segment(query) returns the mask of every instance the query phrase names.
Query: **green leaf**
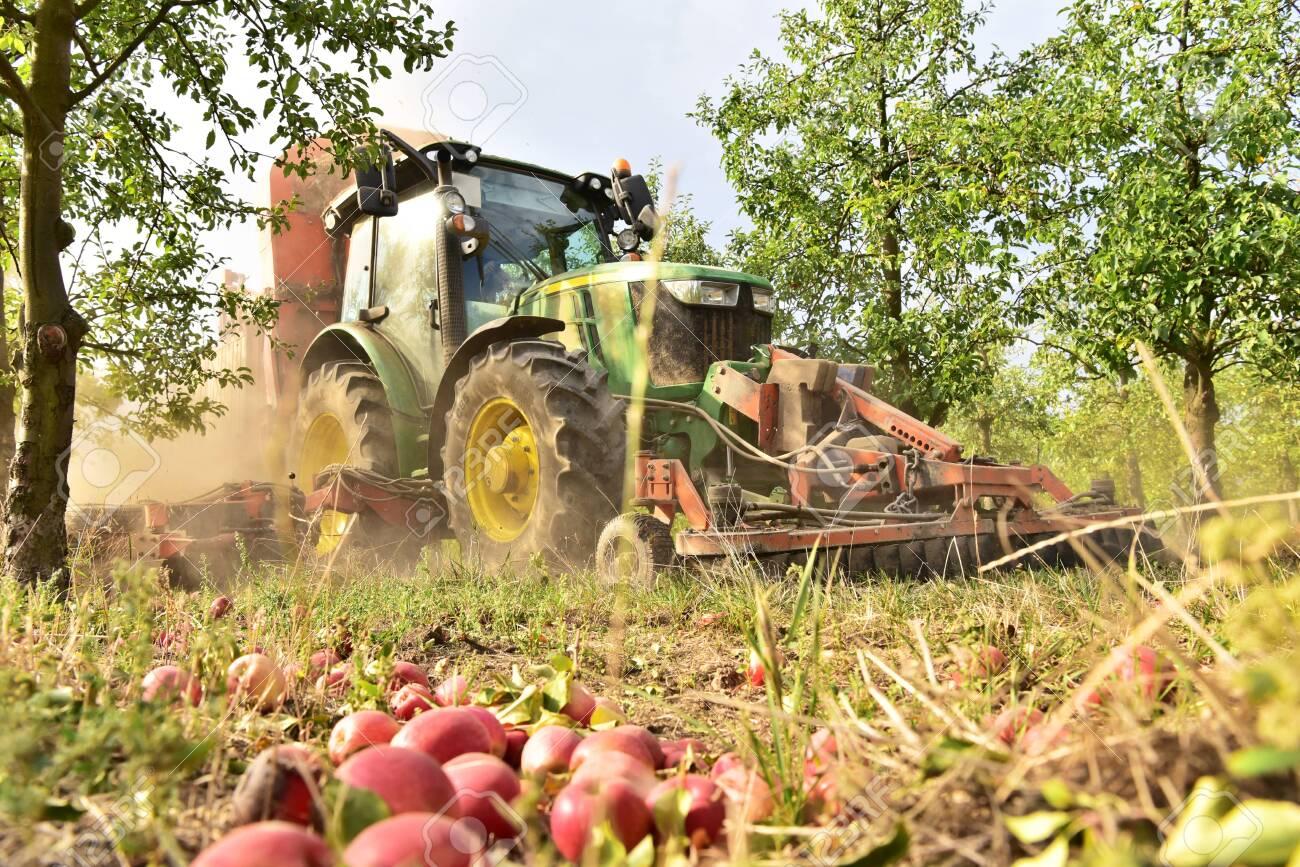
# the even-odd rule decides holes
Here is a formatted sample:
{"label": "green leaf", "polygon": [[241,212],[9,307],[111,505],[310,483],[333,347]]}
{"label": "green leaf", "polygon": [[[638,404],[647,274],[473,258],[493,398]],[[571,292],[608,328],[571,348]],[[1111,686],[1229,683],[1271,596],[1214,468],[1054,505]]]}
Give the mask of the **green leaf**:
{"label": "green leaf", "polygon": [[1227,762],[1227,770],[1234,777],[1245,778],[1285,772],[1300,766],[1300,750],[1290,750],[1264,746],[1241,749],[1231,754]]}
{"label": "green leaf", "polygon": [[352,787],[338,780],[331,780],[324,788],[322,796],[325,802],[330,808],[327,835],[337,846],[345,846],[366,828],[392,815],[386,804],[380,797],[370,790]]}
{"label": "green leaf", "polygon": [[215,129],[210,129],[206,137],[205,148],[210,149],[214,146],[216,139],[216,133]]}
{"label": "green leaf", "polygon": [[1040,794],[1051,807],[1060,810],[1068,809],[1075,806],[1076,800],[1074,793],[1064,781],[1058,778],[1054,778],[1043,783],[1040,788]]}
{"label": "green leaf", "polygon": [[1012,867],[1067,867],[1069,855],[1069,841],[1067,835],[1062,835],[1055,838],[1050,845],[1037,855],[1018,859],[1013,863]]}
{"label": "green leaf", "polygon": [[1038,843],[1048,839],[1070,823],[1073,817],[1065,811],[1040,811],[1020,816],[1005,816],[1004,822],[1010,832],[1022,843]]}

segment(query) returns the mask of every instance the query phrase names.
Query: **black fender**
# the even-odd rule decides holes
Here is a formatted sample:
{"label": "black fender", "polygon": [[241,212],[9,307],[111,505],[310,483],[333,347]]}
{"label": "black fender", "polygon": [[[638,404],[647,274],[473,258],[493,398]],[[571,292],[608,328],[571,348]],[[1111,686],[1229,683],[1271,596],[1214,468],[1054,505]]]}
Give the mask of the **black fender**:
{"label": "black fender", "polygon": [[472,360],[494,344],[522,339],[532,339],[565,330],[565,323],[561,320],[535,315],[515,315],[492,320],[477,329],[462,342],[448,362],[437,388],[429,413],[430,425],[428,444],[428,478],[436,482],[444,475],[441,456],[444,420],[454,401],[458,382],[468,372]]}

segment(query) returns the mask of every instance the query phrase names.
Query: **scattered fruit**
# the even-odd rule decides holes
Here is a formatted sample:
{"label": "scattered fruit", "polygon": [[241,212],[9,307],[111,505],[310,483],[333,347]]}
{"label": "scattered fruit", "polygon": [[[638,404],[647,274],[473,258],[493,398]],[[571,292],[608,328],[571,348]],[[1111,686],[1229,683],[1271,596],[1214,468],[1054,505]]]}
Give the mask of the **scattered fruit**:
{"label": "scattered fruit", "polygon": [[246,702],[263,711],[273,710],[278,707],[284,699],[286,686],[282,672],[273,660],[260,653],[251,653],[238,658],[227,668],[227,690],[232,699]]}
{"label": "scattered fruit", "polygon": [[383,800],[393,814],[413,812],[429,812],[440,813],[446,809],[454,797],[454,789],[440,764],[424,753],[390,744],[372,747],[358,752],[344,762],[337,770],[336,777],[347,785],[368,790]]}
{"label": "scattered fruit", "polygon": [[581,735],[569,728],[557,724],[538,728],[524,746],[522,750],[520,765],[521,772],[526,776],[536,776],[567,771],[575,750],[582,741]]}
{"label": "scattered fruit", "polygon": [[557,848],[564,857],[574,862],[581,861],[594,829],[604,822],[608,822],[614,834],[629,852],[652,831],[653,817],[644,802],[644,794],[622,779],[610,778],[603,781],[592,779],[573,781],[555,797],[551,811],[551,833]]}
{"label": "scattered fruit", "polygon": [[804,769],[805,777],[811,777],[820,774],[828,769],[833,765],[838,754],[837,742],[834,733],[826,728],[819,728],[813,733],[806,748]]}
{"label": "scattered fruit", "polygon": [[507,733],[497,716],[489,709],[473,705],[466,705],[465,710],[474,715],[488,732],[491,744],[490,753],[499,758],[504,757],[507,746]]}
{"label": "scattered fruit", "polygon": [[654,812],[655,805],[675,790],[683,789],[687,792],[689,801],[685,815],[685,833],[693,848],[706,849],[720,836],[726,813],[723,791],[709,778],[697,775],[689,774],[684,776],[670,778],[661,782],[650,791],[646,799],[647,808]]}
{"label": "scattered fruit", "polygon": [[[268,821],[236,828],[206,849],[191,863],[191,867],[333,867],[335,860],[329,848],[322,838],[297,825],[276,821]],[[347,861],[351,867],[356,867],[352,861]]]}
{"label": "scattered fruit", "polygon": [[1044,717],[1042,711],[1036,708],[1021,706],[1005,708],[994,719],[990,727],[992,734],[1000,740],[1009,745],[1017,742],[1031,727],[1041,723]]}
{"label": "scattered fruit", "polygon": [[740,810],[748,822],[753,823],[764,821],[774,813],[775,805],[770,787],[760,775],[740,765],[731,765],[721,772],[711,777],[725,797]]}
{"label": "scattered fruit", "polygon": [[407,684],[416,684],[423,686],[426,690],[431,688],[431,684],[425,671],[415,664],[405,661],[398,660],[393,663],[392,672],[388,686],[389,691],[397,690]]}
{"label": "scattered fruit", "polygon": [[405,721],[413,719],[416,715],[433,709],[436,705],[435,697],[429,689],[419,684],[408,683],[396,692],[390,699],[390,705],[396,718]]}
{"label": "scattered fruit", "polygon": [[766,670],[762,658],[757,650],[751,649],[746,674],[747,679],[750,685],[756,688],[764,686],[766,681]]}
{"label": "scattered fruit", "polygon": [[477,836],[473,824],[456,821],[453,817],[426,812],[411,812],[385,819],[363,830],[343,852],[343,862],[350,867],[422,867],[429,864],[438,867],[469,867],[473,858],[484,849],[486,841]]}
{"label": "scattered fruit", "polygon": [[240,779],[232,798],[233,824],[244,825],[267,820],[279,820],[320,830],[324,825],[319,796],[323,775],[320,763],[316,756],[304,747],[294,744],[283,744],[263,750],[248,767]]}
{"label": "scattered fruit", "polygon": [[141,690],[143,701],[160,701],[170,703],[182,698],[195,707],[201,702],[203,691],[201,681],[174,665],[163,665],[152,670],[142,679]]}
{"label": "scattered fruit", "polygon": [[419,751],[441,762],[447,762],[459,755],[470,753],[491,753],[491,738],[486,729],[473,713],[464,708],[441,708],[421,713],[404,726],[391,742],[395,746]]}
{"label": "scattered fruit", "polygon": [[569,717],[584,726],[589,724],[593,713],[596,707],[595,697],[581,684],[575,681],[569,684],[569,701],[561,708],[560,713]]}
{"label": "scattered fruit", "polygon": [[380,711],[367,709],[352,713],[340,720],[335,725],[331,732],[328,743],[328,752],[331,762],[337,766],[353,754],[369,747],[388,744],[400,729],[400,724],[390,716]]}
{"label": "scattered fruit", "polygon": [[1173,672],[1165,661],[1150,646],[1138,645],[1129,649],[1116,647],[1112,652],[1112,656],[1120,661],[1113,678],[1125,689],[1135,693],[1145,700],[1150,701],[1163,696],[1173,679]]}
{"label": "scattered fruit", "polygon": [[490,754],[475,753],[459,756],[446,764],[444,769],[456,793],[455,810],[460,817],[476,819],[489,834],[499,840],[514,838],[523,832],[518,819],[509,805],[520,795],[520,783],[514,772],[500,759]]}
{"label": "scattered fruit", "polygon": [[352,667],[351,663],[342,663],[330,669],[328,673],[317,679],[315,686],[317,690],[336,696],[345,694],[351,682]]}
{"label": "scattered fruit", "polygon": [[632,727],[618,727],[611,729],[595,732],[582,740],[573,751],[570,761],[570,768],[577,771],[587,759],[594,755],[609,752],[621,753],[643,764],[652,772],[658,768],[657,762],[640,733],[628,729]]}
{"label": "scattered fruit", "polygon": [[469,688],[466,679],[459,675],[454,675],[441,682],[433,692],[433,696],[437,705],[441,707],[452,707],[467,704]]}
{"label": "scattered fruit", "polygon": [[232,601],[225,595],[219,595],[211,603],[209,609],[209,617],[214,620],[223,618],[231,609],[233,605]]}
{"label": "scattered fruit", "polygon": [[326,648],[314,652],[309,659],[307,670],[309,678],[316,679],[330,671],[343,661],[333,649]]}
{"label": "scattered fruit", "polygon": [[503,758],[514,770],[520,770],[523,750],[530,739],[528,734],[524,729],[513,728],[506,731],[507,745]]}
{"label": "scattered fruit", "polygon": [[693,738],[684,738],[672,741],[662,741],[660,745],[664,756],[663,768],[679,768],[690,757],[689,769],[702,770],[705,766],[702,758],[708,749],[703,742]]}

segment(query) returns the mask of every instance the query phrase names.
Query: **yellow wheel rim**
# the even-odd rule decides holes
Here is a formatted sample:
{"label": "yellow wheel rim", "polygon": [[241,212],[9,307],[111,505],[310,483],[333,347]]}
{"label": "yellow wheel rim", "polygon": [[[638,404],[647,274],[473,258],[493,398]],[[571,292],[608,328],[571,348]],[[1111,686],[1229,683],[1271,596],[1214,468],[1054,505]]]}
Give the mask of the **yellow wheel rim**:
{"label": "yellow wheel rim", "polygon": [[537,445],[533,430],[527,418],[514,402],[499,396],[487,402],[479,409],[471,423],[463,461],[466,486],[466,499],[476,526],[488,537],[499,542],[511,542],[521,534],[529,521],[536,503],[540,473]]}
{"label": "yellow wheel rim", "polygon": [[[310,492],[316,474],[328,465],[348,463],[350,446],[339,419],[331,414],[323,414],[314,418],[304,437],[301,447],[297,471],[298,484]],[[319,553],[328,553],[337,548],[355,516],[351,514],[325,509],[321,514],[319,522],[319,535],[316,548]]]}

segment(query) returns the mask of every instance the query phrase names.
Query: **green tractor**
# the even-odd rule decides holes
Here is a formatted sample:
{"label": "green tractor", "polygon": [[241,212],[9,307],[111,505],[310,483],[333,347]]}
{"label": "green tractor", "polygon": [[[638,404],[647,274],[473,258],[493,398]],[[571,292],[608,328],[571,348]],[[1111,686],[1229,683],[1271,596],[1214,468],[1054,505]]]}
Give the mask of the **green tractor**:
{"label": "green tractor", "polygon": [[[922,575],[957,573],[1037,542],[1027,560],[1056,563],[1090,558],[1088,550],[1053,534],[1090,527],[1095,557],[1113,558],[1129,543],[1154,541],[1110,501],[1104,485],[1076,496],[1044,468],[1002,465],[986,457],[962,458],[960,444],[872,395],[870,367],[812,358],[773,343],[774,288],[762,277],[698,265],[647,261],[642,251],[661,223],[646,182],[620,160],[610,174],[571,175],[482,154],[476,147],[441,140],[419,148],[386,131],[387,157],[328,203],[323,218],[342,283],[340,321],[319,331],[303,356],[291,466],[305,487],[322,551],[350,540],[381,549],[408,550],[450,535],[465,553],[491,567],[542,557],[560,567],[597,562],[604,573],[644,580],[680,558],[756,557],[780,566],[824,550],[849,569]],[[628,409],[635,398],[643,415],[635,448],[628,448]]]}

